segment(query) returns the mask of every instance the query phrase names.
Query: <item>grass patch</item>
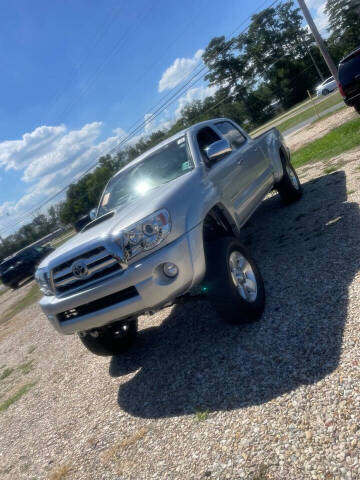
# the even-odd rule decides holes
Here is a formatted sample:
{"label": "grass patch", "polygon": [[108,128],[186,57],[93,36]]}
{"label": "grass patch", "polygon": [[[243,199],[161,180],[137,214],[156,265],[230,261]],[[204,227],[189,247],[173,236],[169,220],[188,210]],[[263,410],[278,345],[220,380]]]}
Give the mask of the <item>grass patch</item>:
{"label": "grass patch", "polygon": [[269,478],[268,475],[268,467],[265,465],[260,465],[258,469],[258,471],[253,478],[253,480],[266,480]]}
{"label": "grass patch", "polygon": [[11,374],[14,370],[13,368],[9,367],[8,367],[4,369],[0,376],[0,380],[4,380],[6,378],[11,375]]}
{"label": "grass patch", "polygon": [[24,385],[19,390],[6,400],[4,402],[0,403],[0,412],[7,410],[10,406],[18,400],[24,395],[34,386],[36,382],[32,382]]}
{"label": "grass patch", "polygon": [[347,190],[347,195],[350,195],[356,192],[356,190],[349,190],[348,192]]}
{"label": "grass patch", "polygon": [[75,231],[69,232],[65,235],[51,242],[51,246],[55,248],[57,248],[63,244],[68,240],[78,233],[74,230]]}
{"label": "grass patch", "polygon": [[[285,131],[303,122],[316,115],[314,108],[310,103],[309,108],[299,113],[279,124],[277,127],[281,132]],[[338,92],[320,103],[316,103],[315,109],[317,113],[321,113],[329,108],[330,108],[343,101],[341,96]]]}
{"label": "grass patch", "polygon": [[209,411],[207,410],[203,411],[197,411],[195,414],[196,419],[198,422],[202,422],[207,420],[209,416]]}
{"label": "grass patch", "polygon": [[135,445],[137,442],[141,440],[148,434],[149,430],[148,428],[141,428],[141,429],[119,442],[116,443],[112,446],[103,451],[101,459],[104,464],[108,464],[119,458],[122,454],[124,450],[130,447]]}
{"label": "grass patch", "polygon": [[326,174],[329,174],[334,172],[336,171],[344,165],[341,161],[339,164],[336,164],[329,167],[327,167],[322,171]]}
{"label": "grass patch", "polygon": [[42,295],[40,290],[38,286],[34,284],[24,297],[19,301],[8,309],[0,319],[0,324],[9,320],[14,316],[34,303],[40,299]]}
{"label": "grass patch", "polygon": [[[260,132],[268,128],[271,128],[276,122],[281,123],[281,118],[287,119],[289,116],[293,114],[298,110],[306,106],[306,105],[310,104],[310,102],[309,98],[308,98],[303,101],[290,108],[289,110],[281,112],[273,117],[273,118],[264,124],[259,127],[255,128],[250,134],[251,136],[256,135]],[[313,97],[314,100],[316,100],[316,97]]]}
{"label": "grass patch", "polygon": [[25,375],[29,373],[32,369],[33,371],[33,364],[34,360],[30,360],[28,361],[23,363],[18,366],[17,369],[22,372],[21,373]]}
{"label": "grass patch", "polygon": [[49,479],[50,480],[61,480],[67,477],[70,472],[71,472],[72,468],[72,466],[68,464],[64,464],[58,466],[54,468],[50,474]]}
{"label": "grass patch", "polygon": [[295,167],[299,167],[307,163],[328,159],[360,145],[360,119],[357,118],[346,123],[336,128],[323,137],[318,139],[298,150],[292,155],[292,162]]}

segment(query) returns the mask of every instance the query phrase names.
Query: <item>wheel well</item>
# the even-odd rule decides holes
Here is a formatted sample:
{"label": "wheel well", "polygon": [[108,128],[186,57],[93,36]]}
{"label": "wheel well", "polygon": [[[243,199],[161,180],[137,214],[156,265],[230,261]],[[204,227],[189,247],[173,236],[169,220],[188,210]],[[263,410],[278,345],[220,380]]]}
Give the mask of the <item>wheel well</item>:
{"label": "wheel well", "polygon": [[226,215],[219,206],[214,206],[207,214],[204,220],[203,227],[203,236],[205,241],[213,240],[220,237],[231,236],[235,237],[234,228],[231,224]]}
{"label": "wheel well", "polygon": [[287,155],[284,150],[283,146],[281,146],[279,150],[280,157],[282,161],[286,161],[287,157]]}

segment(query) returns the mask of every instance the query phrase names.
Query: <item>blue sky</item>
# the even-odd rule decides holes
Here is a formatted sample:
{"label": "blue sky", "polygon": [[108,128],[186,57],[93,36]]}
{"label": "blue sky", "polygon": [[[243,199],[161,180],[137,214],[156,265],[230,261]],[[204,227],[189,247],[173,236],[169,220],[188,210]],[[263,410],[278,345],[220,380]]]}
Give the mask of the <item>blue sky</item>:
{"label": "blue sky", "polygon": [[[221,2],[210,0],[157,1],[71,0],[33,1],[18,0],[2,4],[2,28],[0,32],[0,47],[3,54],[0,81],[0,235],[5,236],[14,230],[14,224],[22,219],[23,214],[73,180],[103,153],[116,146],[134,122],[153,112],[152,107],[175,87],[180,87],[201,60],[201,53],[212,37],[232,33],[251,13],[264,4],[264,0],[251,1],[225,0]],[[158,118],[146,126],[144,134],[173,121],[181,107],[194,98],[203,98],[212,92],[202,80]],[[326,21],[323,11],[324,0],[309,0],[308,3],[320,27],[324,28]]]}

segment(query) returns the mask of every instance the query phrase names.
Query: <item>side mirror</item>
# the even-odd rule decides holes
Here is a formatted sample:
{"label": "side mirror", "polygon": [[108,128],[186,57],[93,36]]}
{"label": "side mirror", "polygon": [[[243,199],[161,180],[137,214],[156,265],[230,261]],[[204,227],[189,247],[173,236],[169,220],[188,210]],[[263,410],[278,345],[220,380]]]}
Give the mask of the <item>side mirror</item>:
{"label": "side mirror", "polygon": [[232,150],[230,144],[227,139],[221,139],[211,144],[207,147],[206,152],[208,159],[212,162],[217,161],[219,158],[225,154],[230,153]]}
{"label": "side mirror", "polygon": [[95,220],[96,216],[96,210],[98,209],[94,208],[89,212],[89,216],[91,221]]}

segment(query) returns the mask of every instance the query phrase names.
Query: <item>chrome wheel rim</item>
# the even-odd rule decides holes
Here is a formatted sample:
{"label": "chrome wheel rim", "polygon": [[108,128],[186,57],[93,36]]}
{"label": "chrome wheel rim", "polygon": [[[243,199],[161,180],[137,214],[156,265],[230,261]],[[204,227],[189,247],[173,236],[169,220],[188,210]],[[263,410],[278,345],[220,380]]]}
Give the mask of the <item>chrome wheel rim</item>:
{"label": "chrome wheel rim", "polygon": [[230,255],[229,260],[229,264],[231,275],[232,280],[240,295],[244,300],[250,303],[254,302],[257,297],[257,284],[255,274],[249,261],[238,251],[233,251]]}
{"label": "chrome wheel rim", "polygon": [[297,177],[295,173],[291,167],[292,166],[287,165],[286,168],[287,173],[290,180],[295,189],[299,190],[299,183]]}

